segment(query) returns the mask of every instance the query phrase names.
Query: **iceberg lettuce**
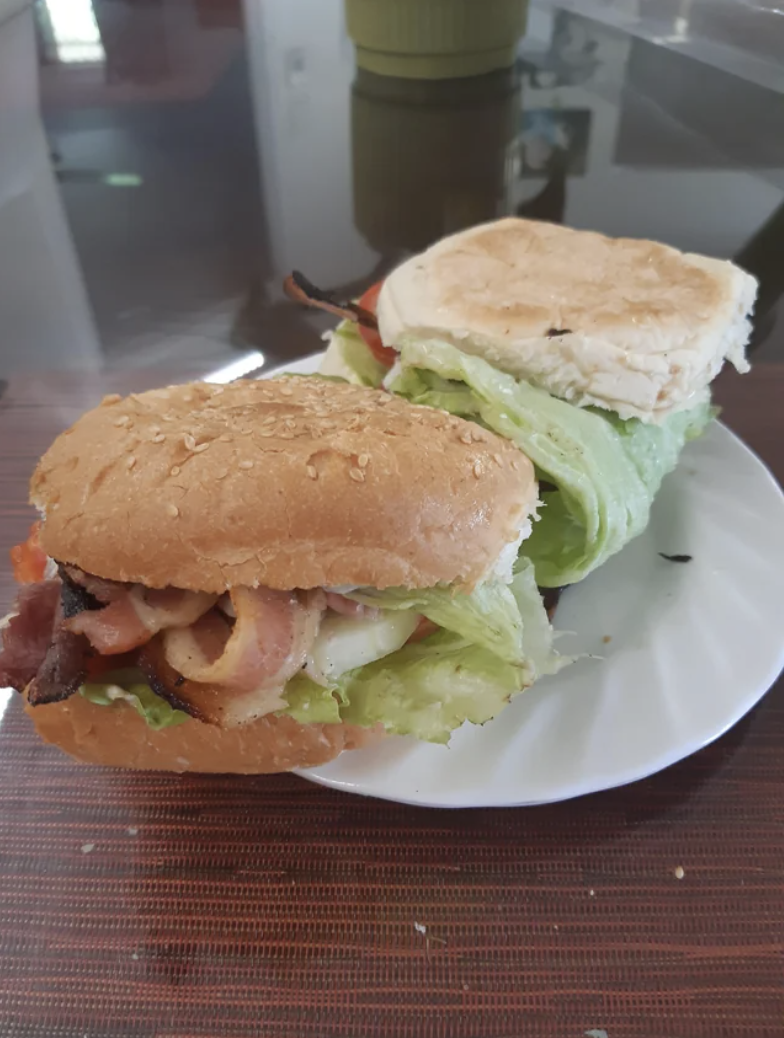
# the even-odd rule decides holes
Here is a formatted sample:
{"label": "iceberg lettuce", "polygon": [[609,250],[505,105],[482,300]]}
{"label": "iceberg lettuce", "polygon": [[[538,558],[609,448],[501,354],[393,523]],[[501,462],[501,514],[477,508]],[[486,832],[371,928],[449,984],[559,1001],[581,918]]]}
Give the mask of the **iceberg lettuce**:
{"label": "iceberg lettuce", "polygon": [[624,420],[610,412],[577,407],[495,369],[481,358],[465,355],[450,344],[437,340],[403,340],[400,360],[387,378],[388,389],[416,403],[432,406],[479,423],[517,444],[536,465],[538,477],[557,488],[541,494],[545,506],[530,538],[521,547],[522,554],[533,561],[539,586],[556,587],[579,581],[646,528],[652,503],[664,476],[675,467],[684,443],[702,433],[714,414],[708,398],[654,426],[635,419]]}
{"label": "iceberg lettuce", "polygon": [[82,685],[79,690],[80,694],[91,702],[103,706],[110,706],[118,702],[125,702],[134,708],[152,729],[157,730],[178,725],[190,719],[189,715],[172,707],[168,702],[154,692],[145,681],[140,672],[132,671],[110,673],[104,682],[93,682]]}

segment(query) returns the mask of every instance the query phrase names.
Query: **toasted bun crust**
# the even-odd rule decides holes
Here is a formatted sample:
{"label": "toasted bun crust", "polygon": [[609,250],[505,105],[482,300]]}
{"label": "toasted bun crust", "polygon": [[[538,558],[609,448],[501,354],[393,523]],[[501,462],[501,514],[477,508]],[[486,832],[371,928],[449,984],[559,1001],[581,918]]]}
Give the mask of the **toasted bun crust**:
{"label": "toasted bun crust", "polygon": [[193,720],[172,728],[155,731],[131,708],[122,703],[107,707],[94,704],[78,694],[63,702],[26,708],[42,738],[80,761],[127,769],[232,773],[270,773],[319,765],[335,758],[344,750],[372,744],[383,737],[381,732],[348,725],[301,725],[287,717],[265,717],[243,727],[225,730]]}
{"label": "toasted bun crust", "polygon": [[578,405],[599,405],[627,417],[657,420],[689,404],[714,378],[726,357],[741,371],[748,370],[743,351],[750,332],[749,316],[756,293],[756,280],[731,263],[683,252],[651,241],[613,238],[545,223],[509,218],[450,236],[396,269],[385,281],[378,303],[379,328],[386,345],[399,344],[404,335],[445,338],[463,351],[479,355],[497,367]]}
{"label": "toasted bun crust", "polygon": [[474,425],[427,407],[416,407],[383,392],[311,378],[288,378],[219,386],[197,383],[107,400],[59,437],[40,462],[31,481],[31,499],[45,514],[40,543],[50,556],[107,579],[214,592],[237,586],[267,586],[282,589],[348,585],[427,587],[442,582],[471,586],[488,574],[506,545],[515,540],[538,494],[532,464],[510,443]]}

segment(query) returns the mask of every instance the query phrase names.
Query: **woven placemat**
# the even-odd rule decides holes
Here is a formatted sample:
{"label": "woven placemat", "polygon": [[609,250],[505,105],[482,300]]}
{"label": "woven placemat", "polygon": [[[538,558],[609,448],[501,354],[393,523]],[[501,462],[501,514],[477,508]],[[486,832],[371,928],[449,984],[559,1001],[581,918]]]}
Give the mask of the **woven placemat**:
{"label": "woven placemat", "polygon": [[412,808],[324,790],[293,776],[246,778],[121,773],[78,765],[40,742],[15,699],[0,725],[0,1035],[22,1038],[247,1038],[251,1036],[509,1038],[526,1036],[636,1038],[781,1038],[783,1017],[784,857],[784,690],[779,686],[754,713],[715,745],[656,777],[619,790],[552,807],[451,812]]}

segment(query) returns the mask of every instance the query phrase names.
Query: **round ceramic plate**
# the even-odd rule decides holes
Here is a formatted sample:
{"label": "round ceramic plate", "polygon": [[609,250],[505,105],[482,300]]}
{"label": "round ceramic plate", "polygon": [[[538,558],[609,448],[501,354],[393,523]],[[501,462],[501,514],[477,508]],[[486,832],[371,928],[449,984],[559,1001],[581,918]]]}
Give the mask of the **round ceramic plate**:
{"label": "round ceramic plate", "polygon": [[[784,636],[780,623],[782,576],[784,572],[784,496],[765,466],[726,428],[715,422],[704,437],[687,445],[677,470],[667,477],[656,500],[648,529],[596,572],[564,593],[556,615],[555,628],[568,632],[558,641],[561,652],[591,654],[555,676],[543,679],[484,727],[464,725],[444,747],[393,737],[379,747],[346,753],[323,767],[299,772],[309,780],[346,791],[409,803],[442,807],[476,807],[528,805],[562,800],[639,780],[695,752],[730,728],[764,695],[784,665]],[[316,370],[318,357],[287,367],[305,373]],[[660,553],[692,556],[689,562],[667,561]]]}

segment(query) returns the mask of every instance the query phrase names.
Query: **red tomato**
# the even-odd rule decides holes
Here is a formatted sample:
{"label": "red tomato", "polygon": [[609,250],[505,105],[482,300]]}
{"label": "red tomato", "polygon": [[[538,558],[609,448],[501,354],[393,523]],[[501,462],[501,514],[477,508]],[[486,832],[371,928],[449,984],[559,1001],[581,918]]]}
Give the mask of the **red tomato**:
{"label": "red tomato", "polygon": [[40,546],[39,541],[40,522],[33,522],[27,541],[14,547],[9,551],[15,579],[19,583],[25,584],[38,582],[43,580],[47,561],[47,555]]}
{"label": "red tomato", "polygon": [[96,655],[89,658],[87,662],[87,677],[91,680],[99,679],[105,674],[114,671],[135,666],[137,662],[137,652],[106,656],[102,655]]}
{"label": "red tomato", "polygon": [[[360,324],[359,331],[365,343],[378,361],[388,368],[392,367],[398,356],[397,351],[389,347],[384,347],[380,334],[376,329],[366,327]],[[359,300],[359,305],[375,315],[378,298],[384,281],[379,281],[368,289]]]}
{"label": "red tomato", "polygon": [[423,616],[420,619],[417,627],[409,638],[407,644],[420,641],[439,630],[439,626],[427,618]]}

